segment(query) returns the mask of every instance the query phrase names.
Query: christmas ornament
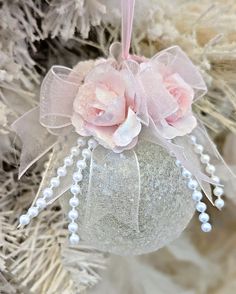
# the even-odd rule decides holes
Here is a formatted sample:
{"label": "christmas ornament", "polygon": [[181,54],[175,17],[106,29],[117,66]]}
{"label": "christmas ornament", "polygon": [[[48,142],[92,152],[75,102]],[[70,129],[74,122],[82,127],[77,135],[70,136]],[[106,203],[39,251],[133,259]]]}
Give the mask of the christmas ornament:
{"label": "christmas ornament", "polygon": [[[93,162],[89,194],[90,198],[86,198],[89,184],[89,172],[86,168],[81,188],[80,204],[78,207],[79,216],[78,223],[78,231],[81,238],[98,249],[121,255],[126,255],[141,254],[156,250],[180,235],[190,220],[194,212],[194,203],[190,196],[190,192],[183,177],[180,177],[180,172],[173,159],[163,148],[158,145],[148,142],[140,142],[134,148],[132,153],[124,151],[123,153],[119,154],[113,152],[108,155],[105,149],[100,146],[96,148],[96,156],[93,157]],[[68,193],[59,199],[67,215],[70,213],[69,199],[72,196]],[[140,172],[135,172],[138,167]],[[118,163],[114,166],[114,162]]]}
{"label": "christmas ornament", "polygon": [[[200,73],[180,47],[174,46],[160,52],[150,59],[143,57],[129,54],[134,6],[134,0],[122,1],[122,43],[115,43],[111,45],[109,58],[82,62],[73,69],[53,65],[42,83],[40,97],[40,106],[30,111],[17,120],[12,126],[23,141],[20,169],[20,176],[37,160],[52,149],[50,160],[34,202],[27,212],[20,217],[20,226],[27,225],[48,205],[60,197],[63,208],[68,216],[69,241],[73,245],[77,245],[80,239],[78,231],[83,239],[99,249],[121,255],[146,253],[162,247],[178,236],[186,226],[191,218],[195,207],[198,212],[202,231],[210,232],[212,228],[207,211],[207,206],[203,199],[203,191],[213,205],[220,209],[224,207],[223,186],[215,171],[214,161],[222,161],[227,176],[234,176],[225,164],[203,127],[192,112],[192,103],[206,93],[207,89]],[[212,197],[211,186],[213,190],[214,200]]]}

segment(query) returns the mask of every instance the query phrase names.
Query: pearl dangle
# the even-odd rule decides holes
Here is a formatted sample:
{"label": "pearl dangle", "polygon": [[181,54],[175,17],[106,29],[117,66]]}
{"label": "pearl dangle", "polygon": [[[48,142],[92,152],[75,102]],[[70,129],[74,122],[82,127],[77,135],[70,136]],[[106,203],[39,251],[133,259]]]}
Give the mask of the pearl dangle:
{"label": "pearl dangle", "polygon": [[42,191],[42,197],[38,198],[35,204],[35,206],[30,207],[27,213],[21,216],[19,220],[19,226],[27,225],[30,223],[31,219],[37,216],[41,210],[42,210],[47,206],[47,202],[51,199],[53,198],[53,190],[60,185],[60,180],[61,178],[66,176],[67,172],[67,167],[72,165],[74,157],[79,155],[80,153],[80,147],[82,146],[81,142],[77,142],[77,146],[72,147],[70,151],[70,155],[64,158],[64,165],[62,166],[57,169],[57,176],[52,178],[50,181],[50,186],[46,188]]}
{"label": "pearl dangle", "polygon": [[69,204],[71,208],[68,214],[69,222],[68,229],[71,234],[69,238],[71,245],[77,245],[79,242],[79,237],[77,233],[78,229],[78,225],[76,221],[79,216],[77,209],[79,203],[78,194],[80,193],[80,189],[79,182],[81,182],[83,177],[82,172],[87,166],[86,160],[90,159],[92,151],[97,145],[96,140],[92,139],[88,139],[88,148],[84,148],[81,153],[80,148],[86,146],[86,140],[83,138],[78,138],[76,146],[72,147],[68,156],[64,158],[64,165],[57,169],[57,175],[50,180],[50,185],[42,191],[42,196],[36,201],[35,205],[29,208],[26,214],[21,215],[19,221],[19,227],[29,224],[32,218],[36,217],[39,213],[41,211],[47,206],[49,201],[53,198],[54,189],[60,185],[60,178],[67,176],[67,168],[75,163],[74,159],[81,154],[83,159],[77,160],[76,164],[77,170],[73,174],[73,182],[70,189],[72,196],[69,201]]}
{"label": "pearl dangle", "polygon": [[81,190],[79,183],[82,181],[83,177],[82,172],[87,166],[86,160],[90,160],[92,150],[97,146],[97,142],[93,139],[89,139],[88,142],[88,148],[83,149],[82,154],[83,159],[78,160],[76,164],[77,168],[76,172],[73,173],[73,182],[70,188],[70,193],[71,191],[72,196],[69,201],[69,206],[70,204],[71,209],[68,214],[68,219],[69,217],[70,222],[68,226],[68,229],[70,233],[71,234],[69,239],[71,245],[76,245],[78,244],[80,239],[78,233],[77,235],[78,227],[76,220],[77,220],[79,216],[77,208],[79,204],[78,194],[82,191]]}
{"label": "pearl dangle", "polygon": [[210,175],[211,179],[215,181],[216,183],[216,185],[214,185],[213,193],[216,198],[217,198],[214,202],[215,206],[219,209],[221,210],[224,206],[224,200],[221,198],[224,193],[224,191],[222,187],[220,185],[220,178],[214,174],[216,170],[215,166],[210,163],[210,156],[206,153],[203,152],[204,150],[203,146],[197,143],[197,139],[196,136],[192,135],[189,136],[190,140],[190,141],[193,146],[195,153],[197,153],[199,155],[201,163],[206,166],[205,169],[206,173]]}
{"label": "pearl dangle", "polygon": [[192,198],[195,203],[196,210],[200,213],[199,216],[199,220],[202,224],[201,223],[201,228],[203,232],[209,232],[212,230],[212,226],[209,222],[210,217],[209,216],[206,212],[207,206],[202,200],[203,196],[202,192],[200,191],[198,182],[193,178],[191,173],[186,169],[183,166],[179,160],[176,160],[175,164],[181,171],[181,173],[184,179],[186,179],[186,183],[189,190],[190,189],[192,193]]}

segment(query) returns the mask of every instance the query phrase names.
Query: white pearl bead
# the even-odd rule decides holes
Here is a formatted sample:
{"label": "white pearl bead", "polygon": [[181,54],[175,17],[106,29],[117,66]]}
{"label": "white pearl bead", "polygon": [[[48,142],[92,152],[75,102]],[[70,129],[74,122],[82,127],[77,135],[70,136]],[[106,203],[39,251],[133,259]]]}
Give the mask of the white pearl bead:
{"label": "white pearl bead", "polygon": [[19,221],[21,226],[22,225],[28,225],[30,221],[30,217],[29,216],[25,214],[26,215],[21,215]]}
{"label": "white pearl bead", "polygon": [[45,200],[43,198],[39,198],[36,202],[36,206],[40,209],[44,209],[46,206],[47,205]]}
{"label": "white pearl bead", "polygon": [[192,179],[190,179],[187,184],[188,188],[192,190],[195,190],[198,186],[198,182],[196,180]]}
{"label": "white pearl bead", "polygon": [[77,144],[81,146],[85,146],[86,144],[86,140],[82,138],[78,138],[77,140]]}
{"label": "white pearl bead", "polygon": [[222,209],[224,207],[224,203],[225,204],[223,199],[219,198],[217,199],[216,199],[214,203],[215,205],[218,209]]}
{"label": "white pearl bead", "polygon": [[211,178],[215,183],[219,184],[220,182],[220,178],[214,175],[212,175]]}
{"label": "white pearl bead", "polygon": [[209,164],[205,167],[207,168],[205,169],[208,174],[213,174],[215,171],[215,167],[213,165]]}
{"label": "white pearl bead", "polygon": [[203,202],[198,202],[196,205],[196,210],[199,212],[205,212],[205,211],[207,208],[206,204]]}
{"label": "white pearl bead", "polygon": [[58,187],[60,184],[60,179],[56,177],[53,177],[50,182],[51,186],[54,187]]}
{"label": "white pearl bead", "polygon": [[78,217],[78,211],[74,209],[72,210],[70,210],[68,214],[68,217],[72,220],[76,220]]}
{"label": "white pearl bead", "polygon": [[50,188],[45,188],[43,191],[43,196],[46,200],[47,199],[51,198],[53,194],[53,190]]}
{"label": "white pearl bead", "polygon": [[200,222],[205,223],[209,221],[209,215],[207,213],[203,212],[201,214],[200,212],[199,218]]}
{"label": "white pearl bead", "polygon": [[79,236],[78,235],[73,233],[70,237],[69,240],[71,245],[78,245],[78,244],[80,240]]}
{"label": "white pearl bead", "polygon": [[210,156],[207,154],[202,154],[200,158],[200,159],[203,164],[205,164],[209,163],[210,159]]}
{"label": "white pearl bead", "polygon": [[182,176],[186,178],[190,178],[191,176],[191,174],[188,170],[184,168],[182,171]]}
{"label": "white pearl bead", "polygon": [[201,226],[202,231],[205,232],[210,232],[212,229],[212,227],[210,223],[206,222],[207,223],[203,223]]}
{"label": "white pearl bead", "polygon": [[74,175],[72,177],[75,182],[81,182],[83,178],[83,176],[80,171],[78,171],[72,174]]}
{"label": "white pearl bead", "polygon": [[85,161],[86,160],[78,160],[76,166],[77,164],[77,168],[80,169],[85,169],[87,165]]}
{"label": "white pearl bead", "polygon": [[88,145],[89,147],[94,149],[95,148],[96,148],[98,144],[96,140],[92,139],[89,139],[88,141]]}
{"label": "white pearl bead", "polygon": [[75,233],[78,229],[78,227],[77,223],[73,222],[68,225],[68,229],[71,233]]}
{"label": "white pearl bead", "polygon": [[203,151],[203,146],[199,144],[197,144],[194,146],[194,150],[197,154],[201,154]]}
{"label": "white pearl bead", "polygon": [[30,207],[28,211],[28,216],[29,214],[30,218],[36,217],[38,215],[39,211],[37,207]]}
{"label": "white pearl bead", "polygon": [[80,153],[80,149],[77,147],[72,147],[70,151],[73,156],[78,156]]}
{"label": "white pearl bead", "polygon": [[64,160],[64,164],[67,166],[71,166],[73,163],[73,159],[72,158],[68,156],[68,158],[67,156]]}
{"label": "white pearl bead", "polygon": [[215,196],[219,197],[223,195],[224,193],[224,191],[222,187],[217,186],[217,187],[214,188],[213,193]]}
{"label": "white pearl bead", "polygon": [[203,196],[201,192],[197,190],[196,190],[194,191],[193,191],[192,195],[192,199],[197,202],[201,200]]}
{"label": "white pearl bead", "polygon": [[70,190],[72,194],[79,194],[81,190],[79,186],[76,184],[75,184],[71,186]]}
{"label": "white pearl bead", "polygon": [[196,144],[197,138],[193,135],[190,136],[190,141],[192,144]]}
{"label": "white pearl bead", "polygon": [[79,204],[79,199],[76,197],[72,197],[69,201],[70,206],[73,207],[77,207]]}
{"label": "white pearl bead", "polygon": [[59,167],[57,170],[57,175],[61,177],[62,177],[66,176],[67,172],[66,168],[64,167]]}
{"label": "white pearl bead", "polygon": [[73,173],[73,180],[77,182],[78,182],[82,181],[83,177],[83,176],[80,171],[76,171],[78,172]]}
{"label": "white pearl bead", "polygon": [[177,167],[181,167],[182,165],[180,161],[178,159],[177,161],[176,159],[175,164]]}
{"label": "white pearl bead", "polygon": [[82,152],[82,156],[87,159],[89,159],[91,156],[91,151],[88,149],[83,149]]}

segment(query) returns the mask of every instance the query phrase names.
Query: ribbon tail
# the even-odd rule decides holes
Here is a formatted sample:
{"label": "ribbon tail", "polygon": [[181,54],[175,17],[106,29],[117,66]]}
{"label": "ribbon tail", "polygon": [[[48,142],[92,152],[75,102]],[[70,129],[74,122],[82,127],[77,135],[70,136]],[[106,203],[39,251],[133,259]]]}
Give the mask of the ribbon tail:
{"label": "ribbon tail", "polygon": [[134,230],[139,231],[139,218],[140,182],[140,176],[139,163],[136,154],[133,150],[128,151],[118,154],[99,146],[94,150],[91,161],[89,185],[87,199],[87,206],[85,218],[85,224],[87,227],[97,223],[109,215],[113,217],[113,220],[128,226]]}
{"label": "ribbon tail", "polygon": [[51,149],[56,143],[58,138],[49,133],[39,122],[39,107],[37,107],[32,109],[16,120],[12,125],[12,129],[17,133],[21,140],[22,144],[22,150],[20,160],[19,174],[18,178],[20,179],[25,172],[36,162]]}
{"label": "ribbon tail", "polygon": [[206,196],[207,198],[213,206],[215,206],[212,196],[212,192],[211,187],[209,183],[205,181],[203,181],[196,176],[196,178],[202,190]]}

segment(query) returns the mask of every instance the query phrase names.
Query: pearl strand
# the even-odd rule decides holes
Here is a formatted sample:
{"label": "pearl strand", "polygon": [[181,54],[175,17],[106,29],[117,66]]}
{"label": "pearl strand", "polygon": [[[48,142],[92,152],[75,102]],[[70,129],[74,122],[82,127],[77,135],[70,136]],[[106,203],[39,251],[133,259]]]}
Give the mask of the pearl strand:
{"label": "pearl strand", "polygon": [[77,208],[79,204],[78,194],[81,192],[81,187],[79,186],[79,182],[81,182],[83,177],[82,172],[87,166],[86,161],[86,160],[90,159],[92,150],[97,146],[97,142],[93,139],[89,139],[88,142],[88,148],[83,149],[82,151],[82,155],[83,159],[82,160],[78,160],[76,164],[77,168],[76,172],[73,173],[73,182],[70,188],[70,193],[71,191],[72,196],[69,201],[69,206],[70,204],[71,209],[68,214],[68,218],[70,219],[70,222],[68,226],[68,229],[71,235],[70,234],[69,240],[71,245],[78,245],[78,244],[80,240],[78,233],[77,235],[78,229],[78,225],[76,222],[79,216]]}
{"label": "pearl strand", "polygon": [[203,146],[197,143],[197,139],[194,135],[190,135],[192,136],[189,136],[191,144],[195,147],[194,148],[195,153],[199,154],[201,163],[205,165],[206,165],[205,171],[211,176],[212,180],[214,180],[217,184],[216,184],[213,190],[213,194],[218,198],[214,201],[215,206],[219,209],[221,210],[224,206],[224,200],[221,198],[224,193],[224,191],[222,187],[218,185],[217,185],[218,184],[220,184],[220,178],[215,175],[215,170],[216,170],[214,165],[210,164],[210,157],[208,154],[204,153],[203,152],[204,149]]}
{"label": "pearl strand", "polygon": [[64,165],[58,168],[57,171],[57,176],[52,178],[50,181],[50,186],[44,189],[42,193],[42,197],[38,198],[35,204],[35,206],[30,207],[27,212],[26,214],[21,215],[19,221],[19,225],[18,227],[22,226],[27,225],[29,224],[32,218],[37,217],[40,211],[44,209],[47,205],[47,201],[53,198],[53,190],[60,185],[60,179],[61,177],[65,177],[67,173],[67,167],[73,165],[74,159],[74,157],[77,157],[80,153],[80,147],[86,144],[85,140],[81,138],[80,137],[77,141],[77,145],[71,148],[70,153],[70,155],[64,158]]}
{"label": "pearl strand", "polygon": [[187,181],[187,186],[192,192],[192,198],[196,205],[196,210],[200,213],[199,216],[199,220],[202,224],[201,223],[201,228],[203,232],[209,232],[212,230],[212,226],[209,222],[210,217],[209,216],[206,212],[207,206],[203,201],[201,201],[203,197],[202,192],[198,190],[199,186],[197,180],[193,179],[192,175],[188,170],[184,168],[179,160],[176,160],[175,165],[180,168],[182,175]]}

